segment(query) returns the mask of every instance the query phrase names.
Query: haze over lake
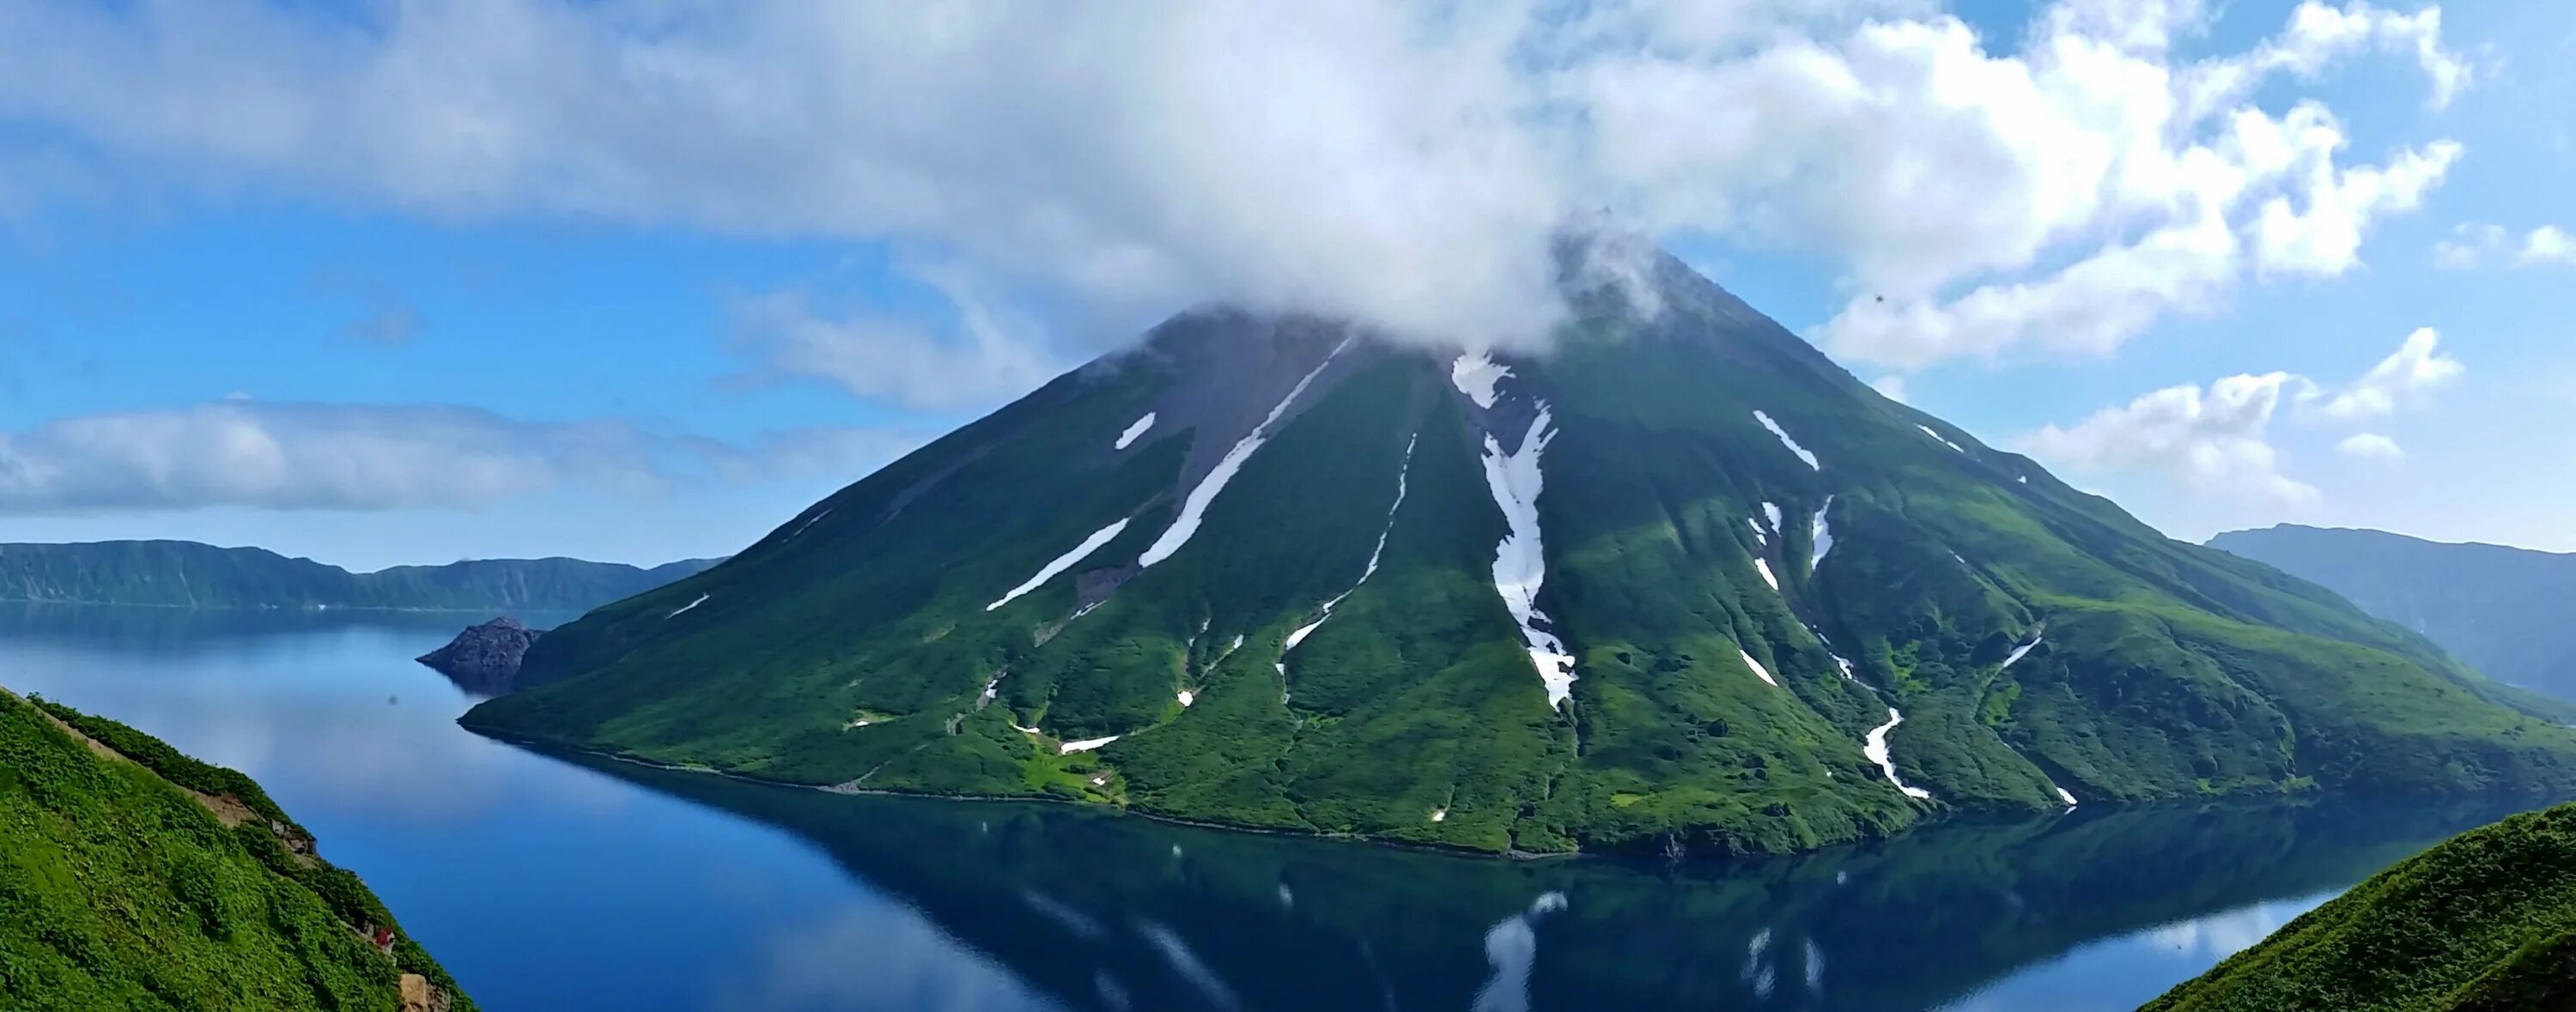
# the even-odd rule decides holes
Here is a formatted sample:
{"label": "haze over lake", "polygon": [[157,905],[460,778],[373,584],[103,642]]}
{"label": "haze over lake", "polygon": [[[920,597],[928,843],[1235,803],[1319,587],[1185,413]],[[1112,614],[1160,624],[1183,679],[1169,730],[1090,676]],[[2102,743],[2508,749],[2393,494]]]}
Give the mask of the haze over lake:
{"label": "haze over lake", "polygon": [[1936,824],[1884,845],[1757,863],[1502,862],[1354,844],[1177,827],[1070,806],[843,796],[549,757],[473,736],[452,722],[472,700],[410,659],[446,640],[460,616],[17,607],[0,610],[0,679],[132,723],[194,755],[249,772],[320,839],[323,855],[362,874],[486,1008],[507,1011],[584,1007],[685,1010],[1245,1008],[1548,1009],[1596,1007],[1863,1010],[2121,1010],[2136,1006],[2402,855],[2522,805],[2083,807],[2063,817]]}

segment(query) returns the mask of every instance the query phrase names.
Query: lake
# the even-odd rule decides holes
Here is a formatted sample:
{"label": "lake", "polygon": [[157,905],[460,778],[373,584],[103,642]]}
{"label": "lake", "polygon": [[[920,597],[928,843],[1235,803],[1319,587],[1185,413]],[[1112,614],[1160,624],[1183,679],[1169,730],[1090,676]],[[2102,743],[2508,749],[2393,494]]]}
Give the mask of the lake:
{"label": "lake", "polygon": [[452,723],[473,701],[413,659],[484,616],[193,611],[0,605],[0,683],[131,723],[198,757],[248,772],[318,838],[324,856],[361,874],[486,1010],[1156,1009],[1752,1009],[2043,1012],[2128,1011],[2388,864],[2451,834],[2539,802],[2252,804],[2079,809],[2059,816],[1950,821],[1881,845],[1735,865],[1579,860],[1512,862],[1175,826],[1069,806],[841,796],[538,754],[476,737]]}

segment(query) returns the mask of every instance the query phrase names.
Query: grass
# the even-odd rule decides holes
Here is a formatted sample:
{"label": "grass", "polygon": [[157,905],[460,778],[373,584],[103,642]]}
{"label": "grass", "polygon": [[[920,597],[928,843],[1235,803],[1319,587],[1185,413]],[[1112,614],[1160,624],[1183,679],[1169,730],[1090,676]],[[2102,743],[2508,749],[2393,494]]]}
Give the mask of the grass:
{"label": "grass", "polygon": [[[238,773],[196,762],[123,725],[0,692],[0,1000],[11,1009],[283,1010],[396,1008],[400,974],[419,973],[451,996],[455,1010],[471,1010],[472,1004],[353,874],[291,849],[285,839],[309,842],[256,786]],[[229,795],[258,815],[228,829],[190,790]],[[48,718],[52,713],[130,759],[101,756]],[[361,931],[392,927],[399,938],[391,956],[378,952]]]}

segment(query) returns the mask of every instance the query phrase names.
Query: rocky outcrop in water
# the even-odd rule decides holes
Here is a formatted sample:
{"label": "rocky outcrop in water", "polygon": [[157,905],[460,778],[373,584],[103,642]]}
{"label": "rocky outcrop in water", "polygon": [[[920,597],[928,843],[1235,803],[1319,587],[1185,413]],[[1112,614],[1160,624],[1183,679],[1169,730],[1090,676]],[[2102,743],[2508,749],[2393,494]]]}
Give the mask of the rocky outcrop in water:
{"label": "rocky outcrop in water", "polygon": [[419,662],[442,673],[468,693],[496,697],[512,692],[524,655],[540,634],[506,615],[464,630],[449,644],[418,658]]}

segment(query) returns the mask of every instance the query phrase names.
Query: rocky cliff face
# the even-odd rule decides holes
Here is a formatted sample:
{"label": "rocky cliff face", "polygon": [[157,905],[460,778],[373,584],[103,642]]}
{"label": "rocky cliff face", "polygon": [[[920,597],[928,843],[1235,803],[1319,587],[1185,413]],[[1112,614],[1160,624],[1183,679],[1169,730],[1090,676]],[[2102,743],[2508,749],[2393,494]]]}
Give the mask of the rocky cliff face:
{"label": "rocky cliff face", "polygon": [[523,657],[540,634],[506,615],[464,630],[449,644],[419,658],[419,662],[443,673],[468,693],[486,696],[502,696],[513,690]]}

